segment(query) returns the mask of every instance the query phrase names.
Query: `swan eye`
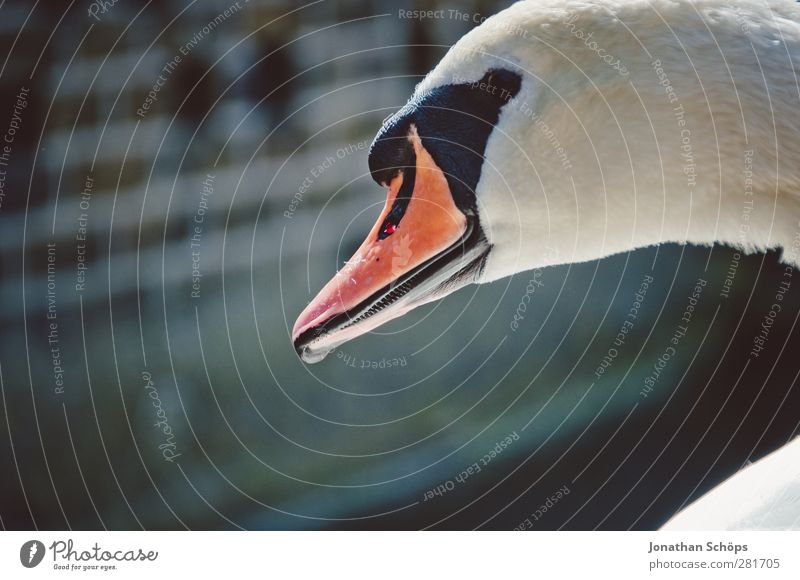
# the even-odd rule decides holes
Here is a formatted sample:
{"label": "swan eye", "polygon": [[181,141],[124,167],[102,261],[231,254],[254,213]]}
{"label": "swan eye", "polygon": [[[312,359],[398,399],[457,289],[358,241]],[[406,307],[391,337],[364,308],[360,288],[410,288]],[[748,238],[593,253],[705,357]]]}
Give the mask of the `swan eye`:
{"label": "swan eye", "polygon": [[378,237],[378,241],[385,239],[395,233],[399,226],[400,221],[402,218],[405,211],[405,207],[396,205],[385,219],[379,232]]}
{"label": "swan eye", "polygon": [[[392,235],[398,228],[400,223],[404,216],[410,202],[415,183],[416,168],[413,164],[398,171],[392,182],[396,188],[398,179],[400,185],[390,211],[389,211],[380,227],[377,238],[380,241]],[[412,164],[416,159],[412,151]]]}

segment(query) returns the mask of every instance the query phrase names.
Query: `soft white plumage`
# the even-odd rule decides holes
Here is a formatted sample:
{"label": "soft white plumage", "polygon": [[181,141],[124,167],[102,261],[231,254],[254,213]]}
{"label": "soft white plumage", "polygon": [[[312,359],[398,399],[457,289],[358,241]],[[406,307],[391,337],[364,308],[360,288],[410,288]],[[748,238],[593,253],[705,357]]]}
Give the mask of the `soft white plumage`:
{"label": "soft white plumage", "polygon": [[[466,34],[417,88],[419,94],[441,84],[478,80],[490,68],[512,68],[523,72],[522,90],[505,108],[487,146],[485,167],[477,190],[483,224],[494,246],[482,282],[543,265],[584,261],[661,242],[726,243],[751,251],[783,246],[786,261],[797,264],[800,220],[800,102],[795,72],[800,66],[800,9],[790,0],[749,0],[733,3],[710,0],[680,2],[669,0],[544,0],[517,3]],[[752,187],[746,182],[745,171],[752,171]]]}
{"label": "soft white plumage", "polygon": [[776,530],[795,529],[800,527],[800,438],[742,470],[693,503],[666,523],[662,529],[674,531],[679,530],[723,529],[730,530]]}

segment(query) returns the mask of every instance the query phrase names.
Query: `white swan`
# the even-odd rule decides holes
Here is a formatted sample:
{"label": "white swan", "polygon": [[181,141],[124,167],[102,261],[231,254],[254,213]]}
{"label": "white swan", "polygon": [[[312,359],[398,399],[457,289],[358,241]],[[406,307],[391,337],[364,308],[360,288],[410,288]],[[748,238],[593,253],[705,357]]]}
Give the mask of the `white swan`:
{"label": "white swan", "polygon": [[[384,124],[370,150],[369,164],[374,180],[390,188],[386,206],[360,249],[299,316],[293,332],[295,347],[306,362],[318,361],[334,347],[412,309],[471,283],[487,282],[532,268],[594,259],[662,242],[732,245],[749,252],[781,247],[787,268],[800,262],[800,97],[800,8],[790,0],[697,1],[649,0],[539,0],[514,4],[465,35],[418,86],[408,104]],[[796,492],[780,520],[800,525]]]}
{"label": "white swan", "polygon": [[797,529],[800,525],[800,437],[730,477],[669,520],[661,529],[676,531],[706,529],[710,530]]}

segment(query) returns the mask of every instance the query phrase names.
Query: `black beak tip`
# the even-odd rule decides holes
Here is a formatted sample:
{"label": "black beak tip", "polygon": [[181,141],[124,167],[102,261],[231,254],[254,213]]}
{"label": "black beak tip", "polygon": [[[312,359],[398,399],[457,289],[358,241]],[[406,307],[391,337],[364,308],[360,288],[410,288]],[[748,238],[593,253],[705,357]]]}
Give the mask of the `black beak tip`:
{"label": "black beak tip", "polygon": [[318,326],[307,330],[302,333],[293,340],[293,344],[295,351],[300,359],[304,362],[309,364],[318,362],[325,358],[330,351],[322,350],[314,351],[309,345],[316,339],[325,334],[324,329]]}

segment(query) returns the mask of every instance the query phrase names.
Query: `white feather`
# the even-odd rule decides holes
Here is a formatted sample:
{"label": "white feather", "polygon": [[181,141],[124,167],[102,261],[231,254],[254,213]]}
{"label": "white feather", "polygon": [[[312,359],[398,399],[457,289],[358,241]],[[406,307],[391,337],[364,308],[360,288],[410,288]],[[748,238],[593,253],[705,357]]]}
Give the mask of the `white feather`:
{"label": "white feather", "polygon": [[663,530],[787,530],[800,528],[800,437],[785,446],[737,473],[677,514],[663,526]]}
{"label": "white feather", "polygon": [[[800,253],[800,112],[795,67],[800,69],[800,8],[788,0],[725,2],[715,0],[680,2],[669,0],[541,0],[517,3],[466,34],[417,87],[418,94],[445,83],[478,81],[489,68],[510,68],[523,73],[521,92],[505,106],[487,145],[486,160],[478,187],[481,222],[494,246],[482,282],[543,265],[584,261],[662,242],[706,244],[722,242],[751,251],[784,246],[786,262],[797,264]],[[752,196],[746,192],[745,170],[752,170]],[[686,172],[697,173],[692,184]],[[672,103],[666,85],[675,92]]]}

